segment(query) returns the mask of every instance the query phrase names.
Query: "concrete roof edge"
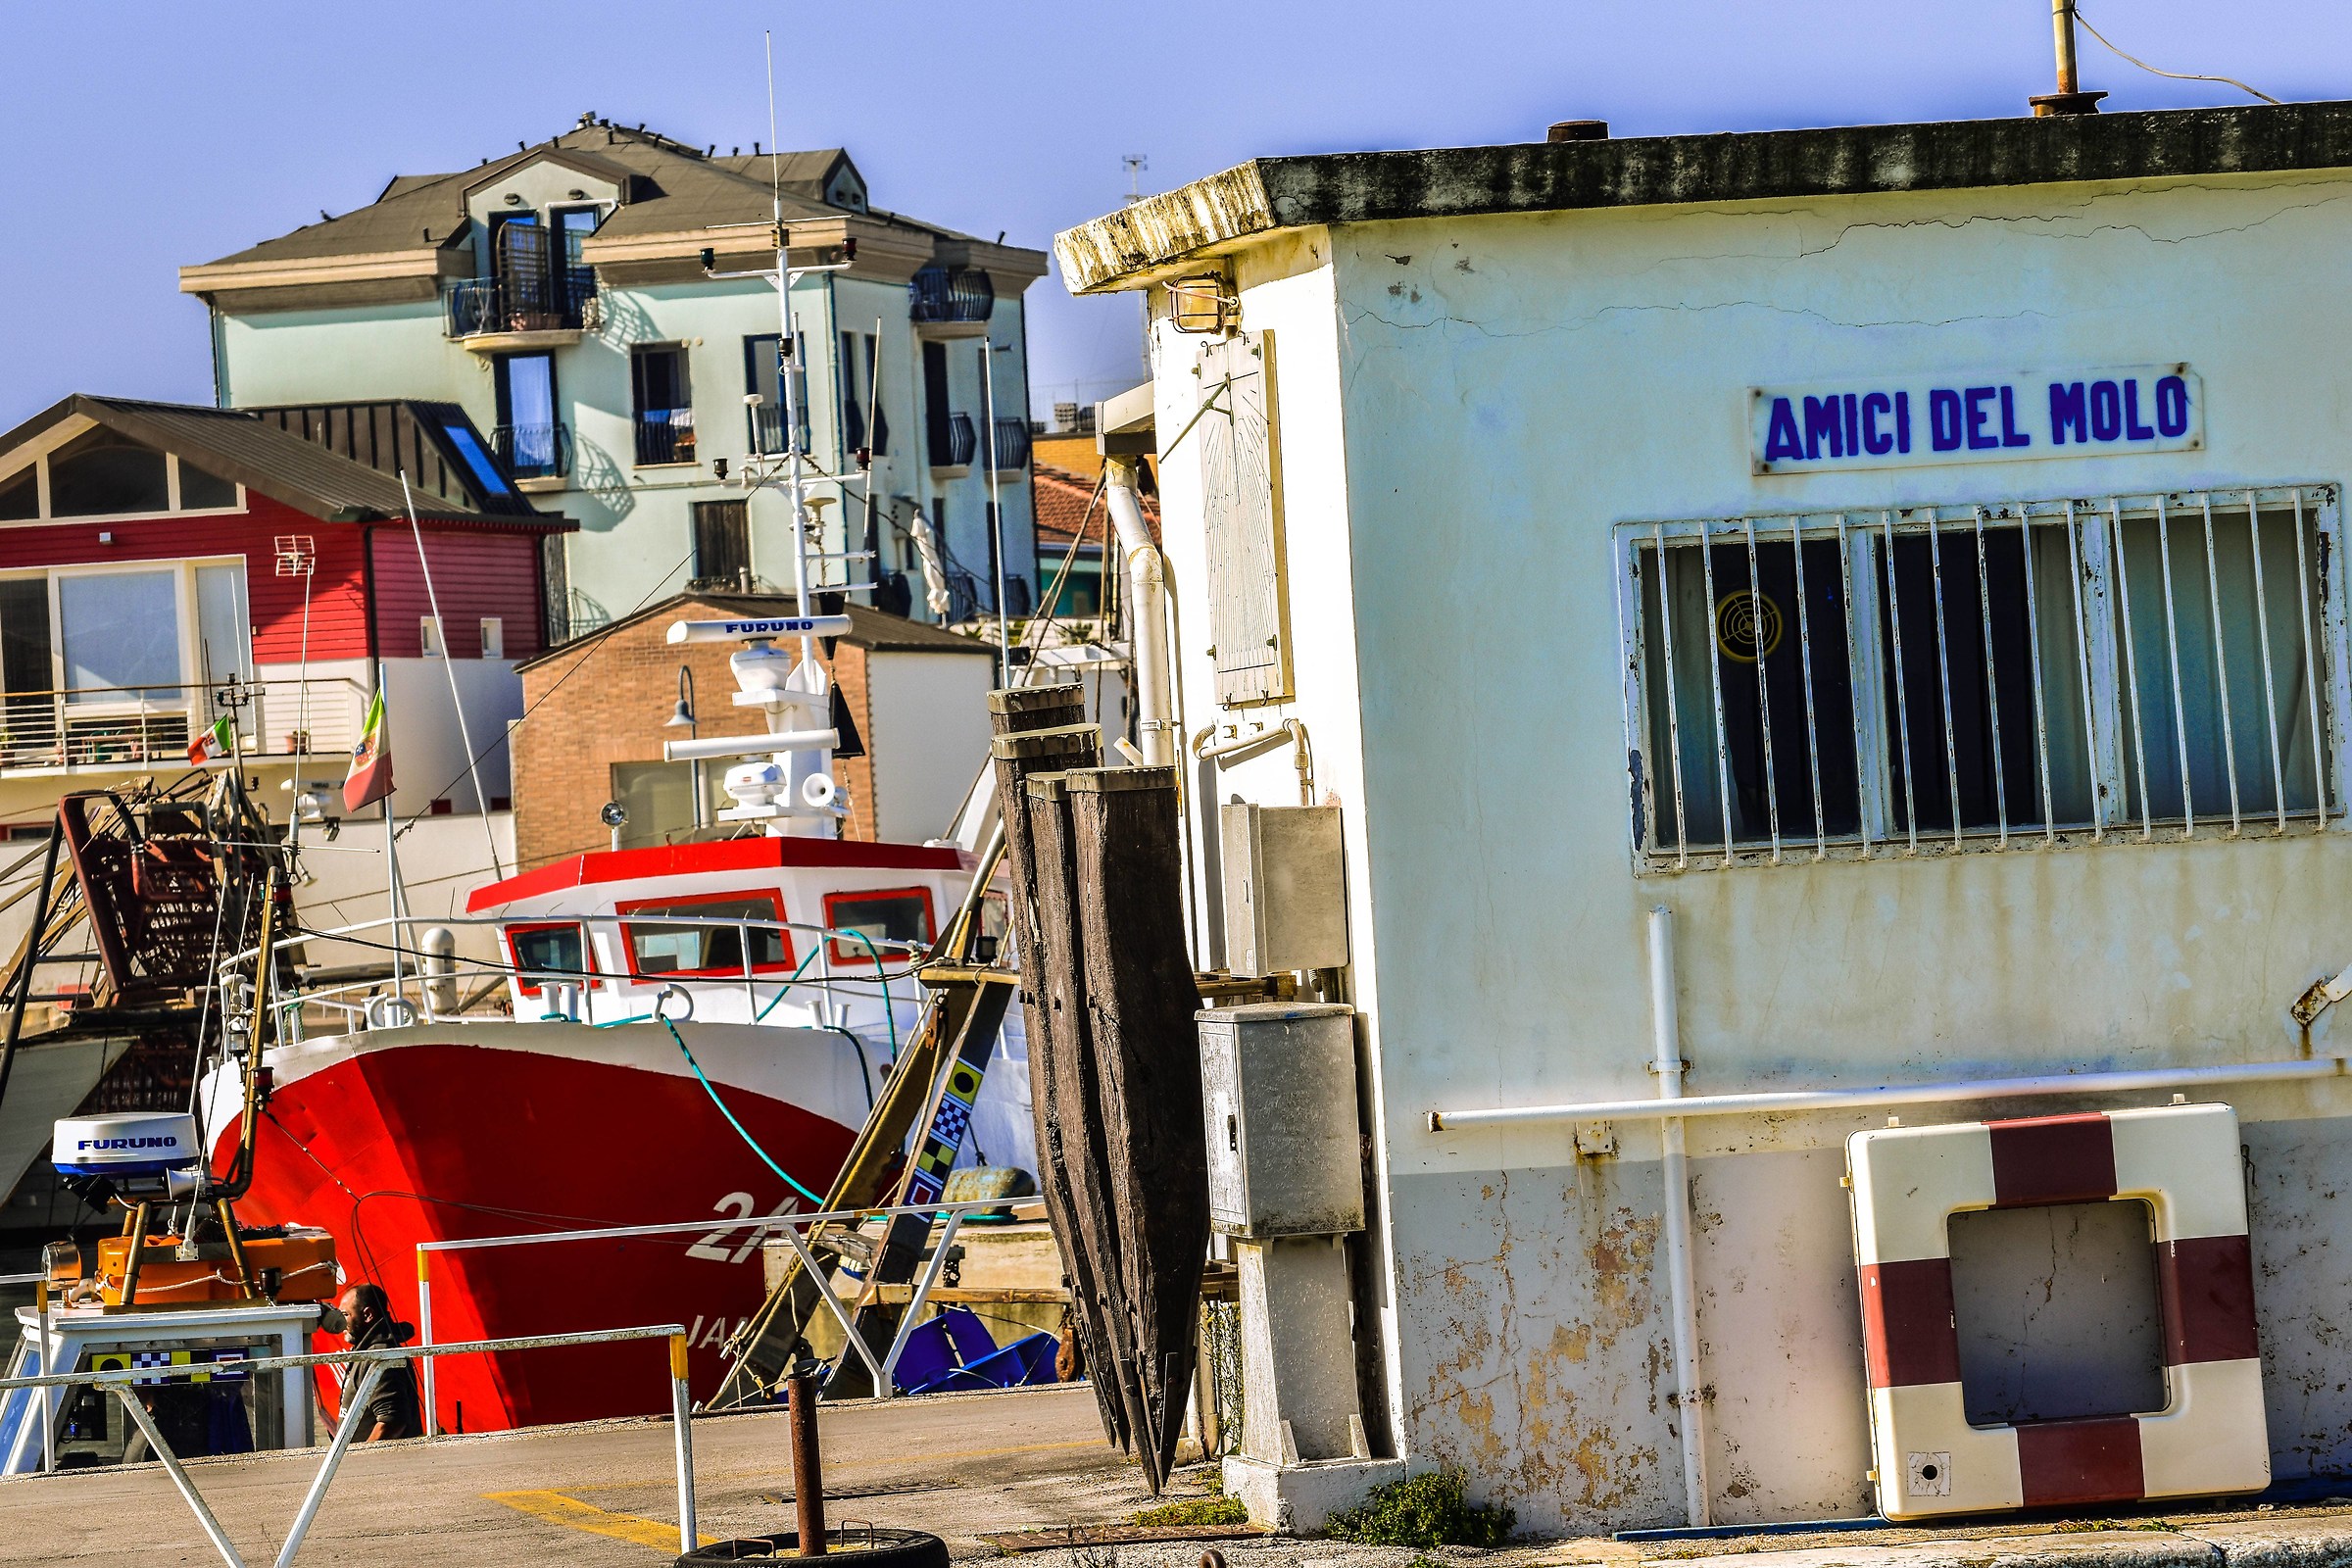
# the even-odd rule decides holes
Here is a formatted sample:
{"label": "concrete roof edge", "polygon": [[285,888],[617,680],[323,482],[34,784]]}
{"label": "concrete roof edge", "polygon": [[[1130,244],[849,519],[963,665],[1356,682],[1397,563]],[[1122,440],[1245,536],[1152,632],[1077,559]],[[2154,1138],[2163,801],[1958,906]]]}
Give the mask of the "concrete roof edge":
{"label": "concrete roof edge", "polygon": [[2077,116],[1776,130],[1256,159],[1064,231],[1054,241],[1063,276],[1073,294],[1138,288],[1218,249],[1284,229],[1342,223],[1589,209],[2352,169],[2352,102],[2335,101]]}

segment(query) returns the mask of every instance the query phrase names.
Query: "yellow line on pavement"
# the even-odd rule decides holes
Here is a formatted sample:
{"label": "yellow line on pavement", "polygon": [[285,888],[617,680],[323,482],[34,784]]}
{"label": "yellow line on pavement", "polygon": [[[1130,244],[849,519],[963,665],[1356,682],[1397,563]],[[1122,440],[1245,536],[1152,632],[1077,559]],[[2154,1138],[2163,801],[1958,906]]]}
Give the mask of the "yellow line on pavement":
{"label": "yellow line on pavement", "polygon": [[[679,1544],[678,1526],[626,1514],[612,1513],[554,1491],[518,1491],[483,1494],[486,1498],[544,1521],[674,1553]],[[716,1538],[701,1537],[701,1544],[714,1544]]]}
{"label": "yellow line on pavement", "polygon": [[[1023,1453],[1080,1448],[1103,1448],[1110,1458],[1118,1455],[1100,1438],[965,1450],[937,1451],[849,1459],[827,1460],[828,1471],[904,1465],[940,1460],[976,1459]],[[672,1485],[673,1478],[667,1475],[569,1487],[570,1492],[620,1491]],[[697,1472],[707,1477],[773,1479],[777,1474],[774,1464],[726,1470],[705,1462]]]}

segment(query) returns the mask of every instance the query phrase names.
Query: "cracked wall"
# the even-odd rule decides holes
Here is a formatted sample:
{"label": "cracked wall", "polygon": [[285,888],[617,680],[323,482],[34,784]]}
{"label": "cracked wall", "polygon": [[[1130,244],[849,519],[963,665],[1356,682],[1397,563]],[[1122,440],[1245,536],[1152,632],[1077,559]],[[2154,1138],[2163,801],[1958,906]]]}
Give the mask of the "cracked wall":
{"label": "cracked wall", "polygon": [[[1565,1129],[1428,1134],[1426,1110],[1652,1095],[1642,917],[1656,903],[1676,909],[1690,1092],[2292,1056],[2283,1007],[2313,978],[2352,961],[2343,896],[2352,836],[2158,845],[1637,876],[1630,862],[1610,528],[1620,521],[2352,478],[2352,318],[2342,310],[2352,180],[2294,175],[1392,222],[1329,230],[1334,384],[1286,365],[1281,395],[1340,412],[1341,443],[1285,482],[1346,499],[1345,570],[1328,583],[1296,558],[1293,588],[1350,639],[1360,733],[1367,888],[1357,911],[1358,973],[1370,982],[1396,1298],[1392,1378],[1403,1442],[1416,1462],[1453,1461],[1534,1525],[1581,1530],[1680,1520],[1683,1500],[1671,1407],[1650,1407],[1667,1346],[1649,1250],[1658,1211],[1655,1132],[1621,1123],[1617,1157],[1577,1163]],[[1872,1118],[1816,1115],[1694,1123],[1701,1309],[1718,1519],[1818,1517],[1867,1506],[1861,1378],[1839,1142]],[[1747,386],[1914,371],[2036,368],[2189,361],[2208,389],[2205,451],[1760,478],[1747,471]],[[2346,1294],[2326,1243],[2340,1222],[2336,1145],[2352,1092],[2328,1085],[2233,1092],[2256,1152],[2257,1255],[2307,1257],[2261,1277],[2278,1474],[2352,1466]],[[2089,1108],[2096,1101],[1938,1107],[1918,1120]],[[1282,326],[1292,302],[1258,304],[1242,266],[1244,324]]]}

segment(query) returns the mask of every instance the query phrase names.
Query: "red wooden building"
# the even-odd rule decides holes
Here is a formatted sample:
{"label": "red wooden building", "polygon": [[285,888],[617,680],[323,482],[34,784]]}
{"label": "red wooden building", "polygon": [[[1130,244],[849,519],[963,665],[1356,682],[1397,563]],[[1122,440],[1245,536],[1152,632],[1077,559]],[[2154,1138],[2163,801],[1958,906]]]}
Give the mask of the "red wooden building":
{"label": "red wooden building", "polygon": [[[415,401],[231,411],[73,395],[0,436],[0,821],[42,822],[65,774],[107,779],[184,766],[189,738],[214,722],[232,676],[250,700],[235,709],[244,751],[259,771],[338,779],[368,696],[383,679],[402,789],[395,808],[471,811],[508,805],[504,728],[522,711],[514,663],[544,651],[549,602],[562,603],[561,553],[548,547],[571,522],[533,511],[456,406]],[[469,779],[451,676],[476,750],[490,752]]]}

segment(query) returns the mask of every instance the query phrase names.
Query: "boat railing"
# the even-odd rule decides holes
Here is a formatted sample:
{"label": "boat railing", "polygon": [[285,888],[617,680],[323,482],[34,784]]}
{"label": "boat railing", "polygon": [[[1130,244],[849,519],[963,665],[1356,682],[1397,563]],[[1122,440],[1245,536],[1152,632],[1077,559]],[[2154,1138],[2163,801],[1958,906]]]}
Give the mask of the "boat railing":
{"label": "boat railing", "polygon": [[[430,1241],[416,1244],[420,1347],[433,1347],[431,1254],[544,1245],[627,1240],[693,1234],[709,1239],[732,1232],[780,1233],[790,1246],[803,1271],[845,1335],[847,1349],[867,1364],[878,1399],[896,1396],[893,1374],[939,1283],[958,1230],[965,1218],[980,1212],[1019,1213],[1022,1218],[1045,1217],[1044,1198],[1034,1196],[761,1215],[707,1216],[689,1221]],[[904,1308],[892,1343],[878,1358],[857,1325],[857,1314],[867,1302],[863,1294],[844,1303],[802,1233],[821,1224],[855,1229],[872,1221],[928,1215],[944,1226]],[[439,1435],[432,1367],[426,1362],[423,1398],[426,1436]],[[736,1255],[748,1257],[752,1249],[745,1247]]]}
{"label": "boat railing", "polygon": [[[662,915],[613,912],[520,921],[511,916],[388,916],[321,930],[303,930],[272,942],[275,953],[335,943],[389,956],[391,973],[351,977],[346,970],[327,983],[281,991],[270,1000],[284,1020],[298,1022],[302,1009],[310,1006],[339,1013],[355,1028],[458,1019],[504,985],[518,985],[538,991],[546,1005],[540,1018],[602,1025],[662,1019],[674,1023],[692,1020],[696,996],[740,989],[751,1021],[760,1021],[796,989],[808,996],[824,1023],[837,1026],[843,1002],[881,1000],[886,1009],[895,1005],[890,958],[910,960],[928,952],[927,945],[811,922],[694,915]],[[517,923],[619,927],[662,927],[733,933],[736,961],[722,969],[639,971],[598,968],[593,951],[583,951],[583,969],[517,963],[504,951],[489,958],[433,950],[423,940],[436,930],[488,929],[496,933]],[[790,970],[754,958],[754,936],[761,934],[811,936],[808,955]],[[845,973],[836,968],[836,945],[859,947],[867,953]],[[223,958],[219,971],[225,975],[252,963],[259,950],[249,948]]]}

